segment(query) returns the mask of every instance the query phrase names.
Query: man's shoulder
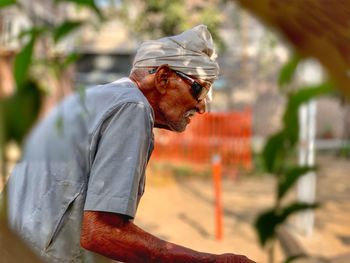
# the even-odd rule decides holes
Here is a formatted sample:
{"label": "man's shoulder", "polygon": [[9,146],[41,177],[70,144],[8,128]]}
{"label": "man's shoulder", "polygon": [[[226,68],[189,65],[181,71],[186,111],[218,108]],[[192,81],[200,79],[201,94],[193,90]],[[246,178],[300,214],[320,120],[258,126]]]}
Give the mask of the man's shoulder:
{"label": "man's shoulder", "polygon": [[89,89],[88,94],[93,97],[94,102],[97,102],[96,99],[98,96],[100,98],[99,102],[105,104],[111,102],[112,108],[118,104],[133,103],[139,103],[143,104],[147,107],[151,107],[147,99],[134,83],[128,78],[123,78],[116,81],[109,83],[103,85],[95,86]]}

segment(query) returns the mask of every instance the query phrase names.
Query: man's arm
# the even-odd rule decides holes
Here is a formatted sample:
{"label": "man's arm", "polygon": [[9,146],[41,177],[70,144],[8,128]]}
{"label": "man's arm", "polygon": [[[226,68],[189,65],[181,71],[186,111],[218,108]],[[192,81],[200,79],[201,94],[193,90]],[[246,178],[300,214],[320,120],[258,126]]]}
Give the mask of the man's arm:
{"label": "man's arm", "polygon": [[81,238],[81,243],[82,247],[89,250],[100,254],[111,259],[127,262],[209,262],[254,263],[245,256],[230,254],[217,255],[206,253],[198,252],[160,239],[144,231],[131,222],[126,216],[114,213],[90,211],[84,211]]}

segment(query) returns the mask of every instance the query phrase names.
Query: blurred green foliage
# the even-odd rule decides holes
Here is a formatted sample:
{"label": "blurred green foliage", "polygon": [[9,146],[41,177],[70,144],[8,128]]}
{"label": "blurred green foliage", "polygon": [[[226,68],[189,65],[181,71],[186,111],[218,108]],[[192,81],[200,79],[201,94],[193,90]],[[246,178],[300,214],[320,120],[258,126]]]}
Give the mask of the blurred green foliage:
{"label": "blurred green foliage", "polygon": [[299,166],[294,157],[299,141],[299,110],[302,105],[319,96],[329,94],[335,89],[331,81],[326,81],[322,83],[290,89],[286,89],[285,87],[292,84],[297,67],[303,60],[299,55],[293,55],[290,59],[281,69],[278,81],[282,92],[287,98],[287,102],[282,121],[283,125],[282,129],[268,138],[262,152],[262,161],[265,171],[276,177],[276,190],[275,203],[273,207],[261,213],[256,220],[255,225],[261,245],[265,246],[270,243],[270,257],[269,262],[273,262],[273,244],[275,240],[278,227],[286,222],[290,216],[303,210],[316,208],[319,204],[313,203],[314,204],[299,202],[286,202],[285,198],[288,192],[292,189],[299,178],[311,171],[317,170],[315,166]]}
{"label": "blurred green foliage", "polygon": [[349,158],[350,156],[350,143],[348,142],[349,143],[345,143],[341,148],[338,153],[338,155],[342,157]]}
{"label": "blurred green foliage", "polygon": [[15,93],[10,97],[1,100],[0,103],[3,105],[4,123],[2,124],[5,129],[5,142],[13,140],[20,144],[21,144],[23,140],[29,131],[34,122],[35,122],[40,111],[41,106],[43,97],[43,93],[39,87],[37,82],[27,79],[26,82],[22,83],[21,88],[17,89]]}
{"label": "blurred green foliage", "polygon": [[219,49],[224,49],[225,46],[223,41],[219,34],[219,27],[223,21],[223,17],[219,7],[223,1],[216,0],[214,1],[197,1],[190,4],[186,1],[182,0],[169,1],[147,0],[138,0],[136,1],[123,1],[123,16],[125,20],[138,37],[144,39],[153,39],[162,37],[168,35],[174,35],[179,33],[199,24],[206,24],[212,35],[214,41]]}
{"label": "blurred green foliage", "polygon": [[[46,83],[43,82],[42,74],[48,74],[54,79],[59,80],[63,72],[73,63],[79,58],[78,54],[74,52],[68,52],[64,54],[54,54],[55,47],[61,43],[65,38],[80,28],[90,23],[90,20],[80,21],[66,18],[60,23],[37,23],[37,21],[30,21],[29,27],[19,33],[16,39],[19,43],[23,43],[15,57],[13,69],[13,74],[15,82],[14,93],[10,97],[4,98],[0,98],[1,112],[1,119],[2,138],[1,145],[5,146],[11,139],[21,144],[23,140],[39,115],[45,93],[44,90],[50,90],[51,87],[45,87]],[[103,17],[101,12],[95,4],[93,0],[86,1],[76,0],[56,0],[54,3],[56,9],[60,3],[67,2],[88,8],[102,21]],[[0,6],[2,12],[6,12],[5,8],[17,8],[25,17],[30,18],[31,16],[27,14],[28,10],[15,1],[6,0],[2,0]],[[49,43],[49,50],[45,50],[47,53],[38,53],[36,48],[43,43]]]}
{"label": "blurred green foliage", "polygon": [[15,4],[17,2],[14,0],[1,0],[0,3],[0,8],[1,8]]}
{"label": "blurred green foliage", "polygon": [[281,67],[279,76],[278,80],[278,83],[281,88],[284,88],[284,86],[292,82],[293,77],[295,72],[298,65],[301,60],[301,58],[299,54],[295,53],[289,60],[288,62],[284,64],[282,68]]}
{"label": "blurred green foliage", "polygon": [[259,215],[258,219],[256,221],[256,226],[259,231],[259,239],[262,244],[264,244],[274,236],[277,227],[285,222],[289,216],[300,211],[307,209],[316,208],[318,204],[311,204],[296,202],[292,203],[280,208],[273,208],[266,211]]}

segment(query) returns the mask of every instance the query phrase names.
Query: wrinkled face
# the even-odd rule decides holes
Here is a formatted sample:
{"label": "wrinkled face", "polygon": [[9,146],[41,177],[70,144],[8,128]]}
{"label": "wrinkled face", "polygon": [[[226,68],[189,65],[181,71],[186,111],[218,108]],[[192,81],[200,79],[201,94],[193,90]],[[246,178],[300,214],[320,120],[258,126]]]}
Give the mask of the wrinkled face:
{"label": "wrinkled face", "polygon": [[[160,111],[159,118],[156,117],[156,126],[174,131],[181,132],[185,130],[187,125],[190,123],[192,117],[197,113],[205,113],[205,99],[199,100],[197,96],[195,95],[191,86],[192,83],[185,77],[178,74],[174,71],[171,71],[167,79],[167,83],[164,94],[163,93],[158,105]],[[191,78],[196,81],[205,88],[209,90],[210,88],[210,83],[199,80],[189,76]]]}

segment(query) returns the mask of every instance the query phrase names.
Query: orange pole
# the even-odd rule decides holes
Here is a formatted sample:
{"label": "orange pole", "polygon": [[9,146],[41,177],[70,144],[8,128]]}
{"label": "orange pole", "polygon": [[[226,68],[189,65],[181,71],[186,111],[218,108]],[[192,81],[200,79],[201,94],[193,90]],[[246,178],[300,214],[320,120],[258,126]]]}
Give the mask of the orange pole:
{"label": "orange pole", "polygon": [[220,155],[216,154],[213,156],[212,165],[212,170],[214,186],[215,200],[215,235],[217,240],[221,240],[223,235],[222,226],[223,219],[222,216],[222,209],[221,188],[221,178],[222,168]]}

